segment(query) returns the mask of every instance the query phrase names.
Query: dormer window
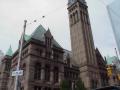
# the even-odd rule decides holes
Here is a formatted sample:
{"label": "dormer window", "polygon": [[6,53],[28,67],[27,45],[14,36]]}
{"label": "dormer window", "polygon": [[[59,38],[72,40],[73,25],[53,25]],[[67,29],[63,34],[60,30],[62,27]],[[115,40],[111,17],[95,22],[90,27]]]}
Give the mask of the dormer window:
{"label": "dormer window", "polygon": [[51,47],[52,46],[52,42],[51,38],[45,37],[45,43],[47,47]]}
{"label": "dormer window", "polygon": [[52,37],[51,33],[49,29],[48,30],[45,34],[45,43],[48,48],[51,48],[52,44],[53,36]]}

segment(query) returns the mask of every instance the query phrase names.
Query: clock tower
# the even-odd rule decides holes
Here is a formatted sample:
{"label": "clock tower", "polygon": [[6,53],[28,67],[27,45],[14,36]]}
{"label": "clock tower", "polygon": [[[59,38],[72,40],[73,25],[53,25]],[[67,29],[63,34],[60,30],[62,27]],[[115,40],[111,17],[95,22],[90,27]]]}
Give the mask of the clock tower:
{"label": "clock tower", "polygon": [[68,3],[69,22],[70,30],[71,42],[73,58],[79,66],[80,68],[80,76],[82,80],[84,83],[85,87],[89,90],[100,86],[100,79],[98,71],[97,63],[96,59],[95,50],[93,39],[91,28],[89,17],[87,4],[86,4],[85,0],[69,0]]}

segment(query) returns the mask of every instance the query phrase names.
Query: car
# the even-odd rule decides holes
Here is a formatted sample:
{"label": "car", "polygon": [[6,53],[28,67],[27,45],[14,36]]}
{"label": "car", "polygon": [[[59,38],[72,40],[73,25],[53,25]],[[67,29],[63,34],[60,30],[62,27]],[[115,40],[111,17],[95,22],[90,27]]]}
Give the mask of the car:
{"label": "car", "polygon": [[93,90],[120,90],[120,86],[105,86],[107,87],[97,88]]}

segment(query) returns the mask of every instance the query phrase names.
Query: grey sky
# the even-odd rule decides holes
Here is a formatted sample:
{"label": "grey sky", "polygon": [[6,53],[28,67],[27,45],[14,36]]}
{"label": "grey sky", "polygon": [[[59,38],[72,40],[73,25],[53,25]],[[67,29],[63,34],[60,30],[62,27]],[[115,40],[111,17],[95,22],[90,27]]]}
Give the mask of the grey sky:
{"label": "grey sky", "polygon": [[[71,50],[70,38],[69,31],[69,23],[67,11],[67,0],[0,0],[0,44],[0,49],[5,53],[11,44],[14,52],[17,49],[18,45],[18,41],[20,37],[21,33],[23,29],[23,22],[25,18],[26,20],[27,18],[28,22],[32,22],[35,19],[39,19],[39,22],[35,23],[32,24],[27,26],[27,30],[26,32],[27,34],[31,34],[38,25],[41,24],[47,29],[49,27],[55,39],[59,42],[61,46],[66,49]],[[109,20],[105,6],[98,0],[86,0],[88,4],[89,8],[90,17],[93,34],[95,43],[95,46],[99,48],[102,55],[115,55],[114,49],[116,46]],[[106,0],[105,3],[107,4],[111,2],[113,0]],[[41,19],[41,18],[43,15],[47,15],[45,19]]]}

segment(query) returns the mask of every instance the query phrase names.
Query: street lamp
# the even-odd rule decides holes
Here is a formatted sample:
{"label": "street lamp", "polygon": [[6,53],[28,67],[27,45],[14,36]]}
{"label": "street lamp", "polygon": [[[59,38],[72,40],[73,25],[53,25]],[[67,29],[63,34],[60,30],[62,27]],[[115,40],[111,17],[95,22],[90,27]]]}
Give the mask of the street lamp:
{"label": "street lamp", "polygon": [[[14,90],[19,90],[19,84],[18,86],[19,80],[19,76],[22,76],[23,74],[23,70],[20,70],[20,64],[22,53],[23,44],[24,40],[24,37],[26,29],[26,25],[28,25],[33,23],[29,23],[27,24],[27,20],[24,20],[24,23],[22,36],[20,41],[20,45],[19,52],[18,61],[16,69],[17,70],[12,72],[12,76],[15,76],[15,85]],[[42,18],[45,18],[45,16],[42,16]],[[37,22],[37,20],[32,21],[35,22]]]}

